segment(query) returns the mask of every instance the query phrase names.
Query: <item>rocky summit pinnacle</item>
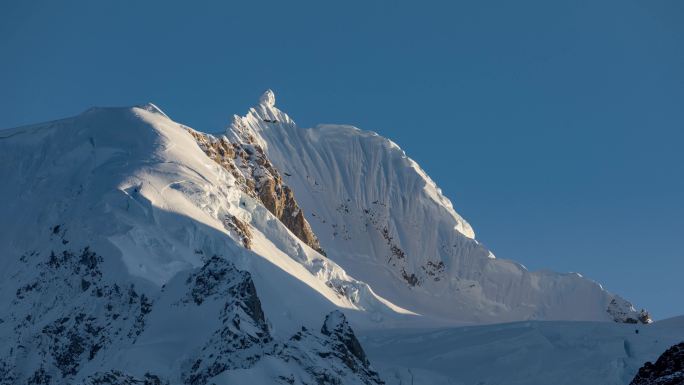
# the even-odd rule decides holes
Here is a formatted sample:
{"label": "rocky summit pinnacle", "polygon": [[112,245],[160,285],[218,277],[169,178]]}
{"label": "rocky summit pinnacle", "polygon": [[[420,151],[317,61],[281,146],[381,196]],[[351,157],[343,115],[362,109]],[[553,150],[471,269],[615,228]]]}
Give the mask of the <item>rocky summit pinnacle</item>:
{"label": "rocky summit pinnacle", "polygon": [[274,93],[271,89],[267,89],[260,97],[259,100],[259,104],[269,107],[274,107],[275,105],[275,97]]}

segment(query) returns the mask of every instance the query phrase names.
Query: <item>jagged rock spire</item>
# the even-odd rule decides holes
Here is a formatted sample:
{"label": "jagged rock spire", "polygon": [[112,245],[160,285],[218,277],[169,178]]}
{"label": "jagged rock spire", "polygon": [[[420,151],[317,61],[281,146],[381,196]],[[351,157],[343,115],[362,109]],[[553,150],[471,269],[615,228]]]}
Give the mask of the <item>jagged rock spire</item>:
{"label": "jagged rock spire", "polygon": [[271,89],[267,89],[260,97],[259,100],[259,104],[269,107],[274,107],[275,105],[275,97],[274,93]]}
{"label": "jagged rock spire", "polygon": [[364,351],[361,345],[347,321],[345,316],[340,310],[335,310],[327,315],[321,330],[322,334],[336,339],[342,343],[349,351],[352,354],[361,361],[364,365],[368,366],[368,360]]}

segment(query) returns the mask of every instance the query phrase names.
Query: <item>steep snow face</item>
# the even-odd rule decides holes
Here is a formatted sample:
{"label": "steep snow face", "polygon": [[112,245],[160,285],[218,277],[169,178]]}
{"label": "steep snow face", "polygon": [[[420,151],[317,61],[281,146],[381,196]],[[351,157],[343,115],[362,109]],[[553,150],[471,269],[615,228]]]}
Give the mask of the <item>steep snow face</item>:
{"label": "steep snow face", "polygon": [[[547,272],[531,272],[515,262],[495,258],[491,252],[475,240],[471,226],[456,213],[451,203],[424,171],[393,142],[375,133],[344,125],[321,125],[310,129],[299,128],[289,116],[275,107],[275,97],[269,89],[261,98],[260,102],[243,117],[235,116],[227,132],[228,137],[251,136],[259,144],[293,190],[324,250],[350,274],[370,284],[376,292],[398,305],[418,313],[460,322],[496,322],[530,319],[603,320],[641,319],[631,304],[606,292],[601,286],[578,275]],[[612,312],[608,312],[612,300]]]}

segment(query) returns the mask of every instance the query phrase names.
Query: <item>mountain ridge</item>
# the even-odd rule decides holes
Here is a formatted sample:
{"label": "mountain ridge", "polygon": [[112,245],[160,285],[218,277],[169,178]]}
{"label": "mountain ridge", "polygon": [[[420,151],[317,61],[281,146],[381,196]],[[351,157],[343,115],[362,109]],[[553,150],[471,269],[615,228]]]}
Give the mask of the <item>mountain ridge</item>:
{"label": "mountain ridge", "polygon": [[[225,133],[228,138],[247,135],[264,150],[271,162],[285,175],[322,245],[343,268],[379,290],[383,283],[373,282],[381,265],[391,265],[392,274],[417,291],[424,282],[426,290],[440,293],[444,296],[473,297],[474,303],[456,305],[459,309],[470,306],[469,312],[476,313],[481,302],[490,300],[490,306],[499,307],[499,315],[485,314],[463,322],[486,322],[493,317],[499,321],[507,314],[520,313],[506,320],[527,319],[587,319],[588,315],[572,316],[556,306],[555,314],[538,314],[519,305],[524,301],[535,303],[543,299],[533,286],[546,282],[554,273],[547,271],[531,272],[518,263],[507,260],[495,260],[494,254],[476,241],[472,227],[454,209],[450,200],[444,196],[433,180],[395,143],[375,133],[344,125],[320,125],[313,128],[300,128],[288,115],[277,108],[274,93],[268,89],[261,99],[269,100],[251,109],[244,117],[235,116]],[[649,320],[648,314],[636,312],[628,302],[618,296],[606,296],[597,306],[592,319],[599,319],[607,313],[615,320]],[[512,274],[528,282],[520,287],[520,298],[511,303],[501,303],[500,297],[510,295],[499,291],[504,284],[489,285],[477,276],[487,269],[505,279]],[[585,284],[586,295],[591,297],[605,291],[601,285],[584,279],[578,274],[565,273],[556,276],[570,286]],[[413,296],[401,287],[384,287],[379,293],[395,302],[394,291],[403,291],[402,297]],[[435,301],[425,295],[420,301]],[[417,305],[399,303],[404,308]],[[454,312],[439,316],[454,317]],[[484,292],[470,294],[470,290]],[[513,280],[507,285],[517,285]]]}
{"label": "mountain ridge", "polygon": [[[150,381],[191,384],[244,382],[247,378],[286,383],[383,383],[351,330],[425,328],[531,319],[582,319],[599,321],[650,322],[625,300],[576,275],[547,272],[529,273],[516,263],[497,258],[475,240],[473,230],[423,170],[394,143],[376,134],[347,126],[327,125],[312,129],[299,128],[289,116],[275,107],[275,95],[268,91],[244,118],[235,116],[225,135],[209,135],[173,121],[153,103],[132,107],[92,108],[76,117],[0,131],[0,252],[0,300],[10,305],[0,313],[0,383],[131,383]],[[438,248],[441,241],[453,248]]]}

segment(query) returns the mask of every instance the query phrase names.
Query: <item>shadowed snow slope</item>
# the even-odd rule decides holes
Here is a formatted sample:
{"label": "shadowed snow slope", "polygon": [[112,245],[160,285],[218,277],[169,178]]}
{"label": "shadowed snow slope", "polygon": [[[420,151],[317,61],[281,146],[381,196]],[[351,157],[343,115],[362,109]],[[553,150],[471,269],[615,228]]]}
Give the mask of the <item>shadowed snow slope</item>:
{"label": "shadowed snow slope", "polygon": [[421,385],[461,384],[466,385],[623,385],[628,384],[645,361],[655,361],[664,350],[684,339],[684,317],[677,317],[647,325],[634,325],[600,322],[544,322],[534,321],[495,325],[461,327],[448,329],[379,331],[362,335],[361,339],[369,358],[380,371],[388,385],[410,384]]}

